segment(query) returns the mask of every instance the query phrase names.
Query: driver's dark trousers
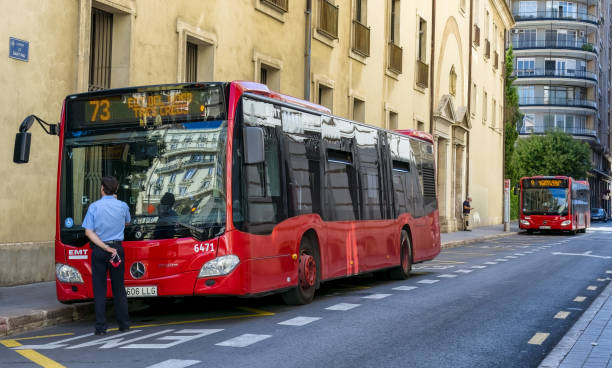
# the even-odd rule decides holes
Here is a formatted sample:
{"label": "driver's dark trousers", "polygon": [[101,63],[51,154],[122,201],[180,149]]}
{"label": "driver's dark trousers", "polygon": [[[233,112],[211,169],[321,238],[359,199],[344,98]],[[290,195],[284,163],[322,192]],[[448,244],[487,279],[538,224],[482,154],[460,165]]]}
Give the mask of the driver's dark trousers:
{"label": "driver's dark trousers", "polygon": [[127,298],[124,282],[125,263],[124,260],[124,252],[120,241],[112,241],[104,243],[116,249],[122,261],[118,267],[114,267],[110,262],[110,253],[105,251],[97,246],[92,244],[92,255],[91,259],[92,267],[92,280],[94,296],[95,310],[96,319],[95,328],[95,332],[105,332],[107,328],[106,319],[106,303],[107,281],[107,274],[110,273],[115,313],[119,328],[123,330],[129,328],[130,324],[128,311]]}

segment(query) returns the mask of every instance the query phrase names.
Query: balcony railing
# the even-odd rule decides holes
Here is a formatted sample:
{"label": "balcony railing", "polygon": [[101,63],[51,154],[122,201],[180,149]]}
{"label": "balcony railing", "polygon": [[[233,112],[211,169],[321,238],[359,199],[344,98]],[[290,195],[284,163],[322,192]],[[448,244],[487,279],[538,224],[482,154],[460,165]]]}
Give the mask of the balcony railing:
{"label": "balcony railing", "polygon": [[527,126],[523,126],[519,131],[520,134],[544,134],[550,132],[561,131],[572,135],[587,136],[597,137],[597,130],[589,129],[581,127],[559,127],[539,125],[529,125]]}
{"label": "balcony railing", "polygon": [[575,107],[597,109],[597,104],[595,100],[583,99],[562,98],[558,97],[519,97],[519,106],[552,106]]}
{"label": "balcony railing", "polygon": [[474,45],[479,46],[480,46],[480,28],[477,26],[479,25],[474,24],[473,37],[473,41]]}
{"label": "balcony railing", "polygon": [[332,38],[337,39],[338,37],[338,7],[334,4],[328,0],[319,0],[320,9],[319,14],[319,25],[318,30],[323,33]]}
{"label": "balcony railing", "polygon": [[264,3],[273,7],[282,12],[287,12],[288,10],[288,0],[260,0]]}
{"label": "balcony railing", "polygon": [[514,50],[525,49],[566,49],[581,50],[589,52],[597,53],[597,49],[596,46],[590,43],[583,40],[543,40],[527,41],[515,40],[512,42]]}
{"label": "balcony railing", "polygon": [[585,22],[593,24],[598,24],[598,16],[582,12],[564,12],[554,11],[549,11],[521,12],[517,12],[513,14],[516,21],[550,20],[561,20],[572,21]]}
{"label": "balcony railing", "polygon": [[559,78],[582,79],[597,81],[597,74],[593,72],[587,71],[568,69],[519,69],[514,71],[513,76],[520,78],[531,78],[546,77]]}
{"label": "balcony railing", "polygon": [[490,42],[489,40],[485,38],[485,56],[487,59],[490,58],[491,53]]}
{"label": "balcony railing", "polygon": [[367,57],[370,55],[370,28],[356,20],[353,20],[353,41],[352,50],[357,53]]}
{"label": "balcony railing", "polygon": [[426,88],[428,87],[429,70],[429,66],[423,62],[419,60],[417,60],[417,85]]}
{"label": "balcony railing", "polygon": [[390,70],[399,74],[402,73],[402,49],[400,46],[396,45],[391,41],[388,43],[389,49],[389,63],[388,67]]}

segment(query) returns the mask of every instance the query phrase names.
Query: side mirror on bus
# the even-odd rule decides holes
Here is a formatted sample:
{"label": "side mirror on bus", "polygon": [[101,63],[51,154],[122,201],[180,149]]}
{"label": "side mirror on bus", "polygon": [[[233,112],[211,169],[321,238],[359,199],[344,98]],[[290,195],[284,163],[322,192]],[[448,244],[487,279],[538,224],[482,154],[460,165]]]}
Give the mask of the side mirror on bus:
{"label": "side mirror on bus", "polygon": [[28,163],[29,159],[30,148],[31,138],[31,133],[25,132],[20,132],[16,134],[15,142],[13,162],[19,164],[24,163]]}
{"label": "side mirror on bus", "polygon": [[265,158],[264,151],[264,132],[262,127],[256,127],[246,126],[243,131],[244,146],[245,160],[245,164],[256,164],[263,163]]}

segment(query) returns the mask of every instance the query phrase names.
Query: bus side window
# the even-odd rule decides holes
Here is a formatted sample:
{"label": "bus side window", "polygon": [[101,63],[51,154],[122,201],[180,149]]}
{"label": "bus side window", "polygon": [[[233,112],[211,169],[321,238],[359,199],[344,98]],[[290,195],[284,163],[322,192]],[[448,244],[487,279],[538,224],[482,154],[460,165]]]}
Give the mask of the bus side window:
{"label": "bus side window", "polygon": [[352,153],[334,149],[327,149],[327,159],[325,173],[324,204],[325,204],[325,220],[332,221],[343,221],[356,220],[359,216],[358,207],[359,203],[357,191],[355,190],[357,187]]}
{"label": "bus side window", "polygon": [[280,158],[279,143],[275,128],[271,127],[263,127],[264,130],[265,162],[257,164],[245,165],[245,171],[248,201],[248,216],[249,232],[260,234],[270,233],[275,225],[282,220],[282,216],[281,175],[279,162]]}
{"label": "bus side window", "polygon": [[362,205],[361,212],[361,220],[378,220],[383,218],[382,195],[381,181],[380,176],[382,172],[379,167],[381,160],[378,154],[378,135],[376,130],[360,126],[356,130],[355,136],[358,160],[358,167],[361,184],[361,201]]}
{"label": "bus side window", "polygon": [[313,190],[313,186],[309,161],[307,155],[307,137],[291,134],[285,134],[285,138],[287,149],[287,161],[289,181],[288,184],[288,196],[289,216],[294,216],[313,213],[313,203],[314,199]]}

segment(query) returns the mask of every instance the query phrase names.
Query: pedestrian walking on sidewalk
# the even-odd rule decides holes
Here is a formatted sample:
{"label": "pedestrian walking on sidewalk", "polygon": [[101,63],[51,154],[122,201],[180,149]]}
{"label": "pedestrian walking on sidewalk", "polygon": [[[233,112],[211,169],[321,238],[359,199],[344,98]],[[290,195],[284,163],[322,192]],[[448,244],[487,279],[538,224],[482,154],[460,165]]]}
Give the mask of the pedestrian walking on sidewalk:
{"label": "pedestrian walking on sidewalk", "polygon": [[91,204],[88,209],[82,225],[85,229],[85,234],[89,238],[92,251],[91,261],[96,321],[95,326],[95,335],[105,335],[107,329],[106,318],[106,308],[107,274],[110,274],[115,312],[120,332],[129,330],[130,324],[128,311],[127,298],[124,282],[125,265],[123,261],[124,253],[122,246],[125,225],[131,221],[128,204],[115,198],[119,184],[116,178],[111,176],[106,176],[102,178],[101,192],[102,198]]}
{"label": "pedestrian walking on sidewalk", "polygon": [[470,211],[474,208],[471,205],[472,198],[468,197],[466,201],[464,201],[462,206],[463,208],[463,219],[464,231],[471,231],[470,215]]}

